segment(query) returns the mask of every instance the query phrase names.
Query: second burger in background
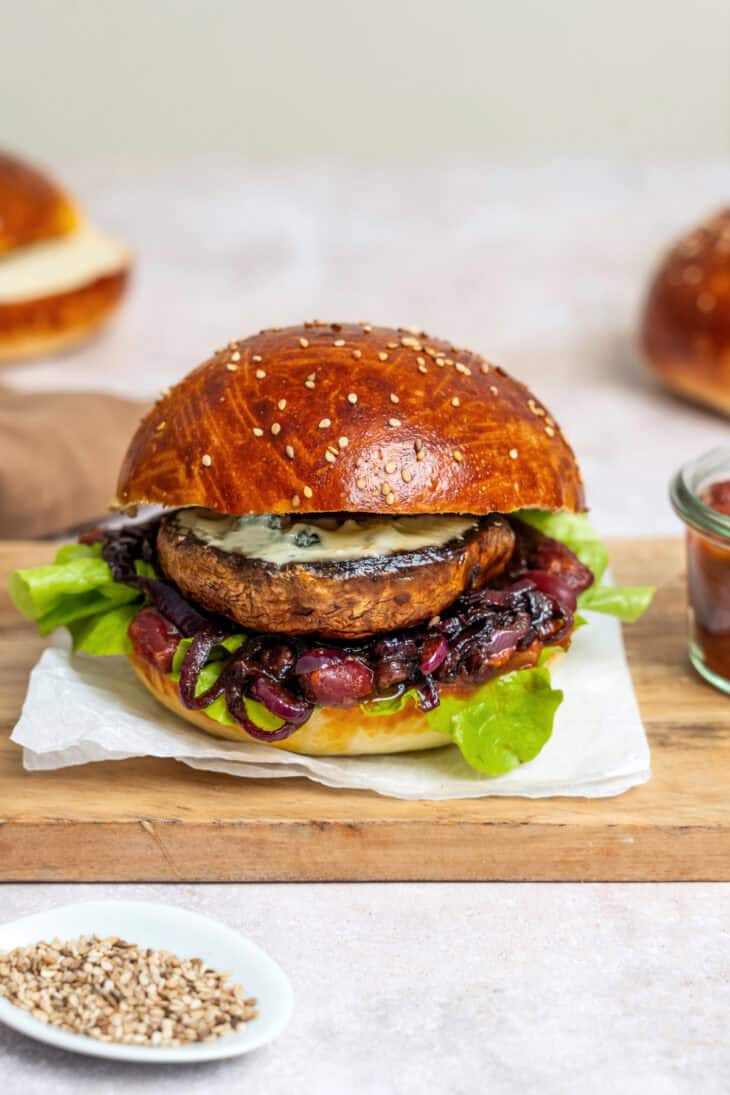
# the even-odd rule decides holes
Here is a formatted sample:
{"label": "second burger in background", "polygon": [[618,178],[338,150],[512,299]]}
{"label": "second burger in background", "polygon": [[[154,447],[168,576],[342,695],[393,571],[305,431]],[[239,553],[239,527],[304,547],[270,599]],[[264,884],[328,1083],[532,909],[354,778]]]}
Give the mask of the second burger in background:
{"label": "second burger in background", "polygon": [[0,151],[0,361],[15,360],[62,351],[94,334],[114,313],[126,289],[131,259],[125,247],[91,225],[60,187],[42,171],[10,154]]}

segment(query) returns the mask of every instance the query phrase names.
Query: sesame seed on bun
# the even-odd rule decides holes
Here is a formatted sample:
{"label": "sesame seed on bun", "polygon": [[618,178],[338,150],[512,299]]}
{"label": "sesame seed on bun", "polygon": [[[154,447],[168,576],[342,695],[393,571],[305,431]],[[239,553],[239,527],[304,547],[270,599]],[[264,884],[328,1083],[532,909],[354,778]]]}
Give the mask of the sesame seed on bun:
{"label": "sesame seed on bun", "polygon": [[195,505],[230,514],[262,514],[352,512],[414,514],[510,512],[525,507],[577,511],[584,507],[583,488],[574,455],[549,412],[526,387],[480,356],[415,329],[315,322],[300,326],[265,330],[251,337],[230,342],[159,399],[140,424],[124,460],[117,488],[120,506],[151,503],[172,507]]}

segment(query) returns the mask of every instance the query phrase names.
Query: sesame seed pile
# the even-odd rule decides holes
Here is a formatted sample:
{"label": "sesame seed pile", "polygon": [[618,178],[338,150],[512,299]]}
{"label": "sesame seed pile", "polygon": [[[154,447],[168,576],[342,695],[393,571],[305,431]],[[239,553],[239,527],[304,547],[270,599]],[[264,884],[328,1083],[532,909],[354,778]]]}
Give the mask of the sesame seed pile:
{"label": "sesame seed pile", "polygon": [[230,1033],[257,1016],[255,999],[247,997],[242,986],[230,982],[230,975],[208,968],[200,958],[181,959],[169,951],[141,948],[116,937],[83,936],[75,940],[43,942],[0,953],[0,995],[42,1022],[102,1041],[169,1048],[197,1042],[211,1042]]}

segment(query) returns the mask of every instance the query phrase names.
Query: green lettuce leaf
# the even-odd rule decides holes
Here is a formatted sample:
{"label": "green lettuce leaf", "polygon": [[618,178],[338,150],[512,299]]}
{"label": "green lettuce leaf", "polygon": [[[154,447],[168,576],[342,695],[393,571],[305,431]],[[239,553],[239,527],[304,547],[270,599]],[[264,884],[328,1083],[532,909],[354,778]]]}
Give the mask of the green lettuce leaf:
{"label": "green lettuce leaf", "polygon": [[625,622],[635,622],[649,606],[656,589],[650,586],[618,587],[601,584],[601,580],[608,563],[608,552],[593,528],[586,514],[555,513],[539,510],[521,510],[514,515],[546,535],[568,546],[594,574],[595,584],[578,596],[578,605],[581,610],[597,612],[615,616]]}
{"label": "green lettuce leaf", "polygon": [[[141,591],[114,580],[108,565],[101,557],[101,544],[70,544],[60,547],[52,564],[12,572],[9,582],[9,592],[15,606],[26,617],[35,621],[42,636],[46,636],[59,627],[66,626],[71,633],[75,649],[98,655],[128,654],[131,648],[127,633],[129,624],[145,599]],[[138,575],[155,577],[154,567],[139,560],[135,565]]]}
{"label": "green lettuce leaf", "polygon": [[656,589],[650,586],[620,587],[598,585],[588,589],[579,595],[578,602],[581,609],[615,616],[624,622],[631,623],[639,619],[650,605]]}
{"label": "green lettuce leaf", "polygon": [[113,581],[108,565],[100,556],[100,551],[92,550],[99,545],[68,545],[83,550],[71,553],[62,547],[53,564],[15,571],[10,575],[9,586],[10,596],[17,609],[29,619],[39,620],[48,612],[56,608],[62,599],[97,592]]}
{"label": "green lettuce leaf", "polygon": [[116,606],[140,601],[139,592],[119,583],[114,583],[101,591],[62,597],[55,606],[36,621],[40,634],[45,637],[57,628],[64,626],[70,628],[75,621],[85,618],[103,615]]}
{"label": "green lettuce leaf", "polygon": [[81,559],[93,557],[101,558],[102,545],[99,543],[90,544],[74,543],[70,543],[61,546],[58,550],[54,560],[54,566],[62,565],[76,559]]}
{"label": "green lettuce leaf", "polygon": [[132,645],[128,635],[129,625],[139,611],[139,603],[134,603],[112,608],[101,614],[75,620],[67,624],[72,637],[74,650],[80,650],[93,655],[106,656],[131,653]]}
{"label": "green lettuce leaf", "polygon": [[[464,697],[444,696],[439,706],[424,716],[432,730],[449,736],[458,747],[471,767],[492,776],[500,775],[537,756],[551,735],[555,714],[564,694],[552,688],[548,668],[541,664],[537,668],[514,671],[484,684]],[[407,689],[400,697],[361,704],[360,711],[368,717],[387,716],[397,713],[409,704],[418,705],[419,697],[415,689]],[[548,660],[554,650],[546,649],[541,655],[541,663]]]}
{"label": "green lettuce leaf", "polygon": [[471,767],[491,776],[501,775],[537,756],[551,736],[555,714],[563,698],[563,692],[552,688],[549,670],[545,667],[516,670],[483,685],[465,698],[443,697],[439,706],[426,714],[430,729],[449,735],[458,747]]}

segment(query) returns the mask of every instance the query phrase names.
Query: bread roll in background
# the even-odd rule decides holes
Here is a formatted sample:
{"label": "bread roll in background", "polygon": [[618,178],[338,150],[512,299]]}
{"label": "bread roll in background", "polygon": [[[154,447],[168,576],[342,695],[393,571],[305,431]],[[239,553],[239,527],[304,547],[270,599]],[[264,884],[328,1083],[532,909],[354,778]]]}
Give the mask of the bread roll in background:
{"label": "bread roll in background", "polygon": [[12,155],[0,151],[0,363],[53,353],[70,347],[94,334],[114,313],[124,293],[129,276],[130,258],[126,248],[88,223],[74,203],[55,182],[38,169]]}
{"label": "bread roll in background", "polygon": [[659,379],[676,393],[730,415],[730,209],[725,209],[699,225],[673,245],[658,267],[650,284],[641,319],[640,340],[644,357]]}

